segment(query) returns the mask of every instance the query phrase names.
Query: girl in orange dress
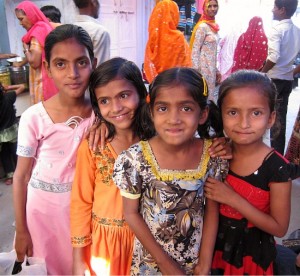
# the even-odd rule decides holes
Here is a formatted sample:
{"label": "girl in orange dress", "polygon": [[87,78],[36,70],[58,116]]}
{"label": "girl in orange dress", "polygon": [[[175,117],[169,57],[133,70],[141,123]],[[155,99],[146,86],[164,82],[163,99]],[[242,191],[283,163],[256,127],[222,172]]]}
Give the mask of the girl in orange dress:
{"label": "girl in orange dress", "polygon": [[72,190],[71,203],[71,230],[73,250],[73,273],[82,275],[87,270],[98,275],[125,275],[130,273],[131,260],[134,236],[124,219],[122,199],[119,191],[112,180],[112,176],[115,160],[119,153],[144,137],[140,119],[141,105],[145,103],[147,93],[138,67],[133,63],[122,58],[115,58],[101,64],[93,73],[90,80],[90,94],[93,107],[98,118],[106,124],[109,134],[104,150],[100,152],[95,152],[89,149],[88,141],[84,140],[80,146],[77,157],[76,172]]}

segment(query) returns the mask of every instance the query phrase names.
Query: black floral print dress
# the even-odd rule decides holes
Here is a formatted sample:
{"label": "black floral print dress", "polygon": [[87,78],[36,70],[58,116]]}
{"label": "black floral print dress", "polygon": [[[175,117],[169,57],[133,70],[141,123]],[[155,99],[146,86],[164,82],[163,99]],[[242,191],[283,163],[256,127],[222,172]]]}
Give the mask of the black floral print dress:
{"label": "black floral print dress", "polygon": [[[219,159],[211,159],[208,154],[208,149],[211,144],[211,140],[204,140],[204,144],[202,156],[197,170],[172,170],[160,169],[148,141],[142,141],[134,145],[120,155],[115,162],[114,177],[114,181],[121,191],[121,195],[128,198],[136,199],[140,198],[140,212],[155,239],[172,258],[177,261],[179,265],[185,269],[188,274],[192,274],[194,266],[197,264],[203,225],[204,203],[203,189],[204,183],[208,175],[219,178],[227,172],[227,162]],[[133,257],[131,271],[131,275],[157,275],[161,274],[157,265],[152,257],[143,247],[139,240],[135,238]]]}

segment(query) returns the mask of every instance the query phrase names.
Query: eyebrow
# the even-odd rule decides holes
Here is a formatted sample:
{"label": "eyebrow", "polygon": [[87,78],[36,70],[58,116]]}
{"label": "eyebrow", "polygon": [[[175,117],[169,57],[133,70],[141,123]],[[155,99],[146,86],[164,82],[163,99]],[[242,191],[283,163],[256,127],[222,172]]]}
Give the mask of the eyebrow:
{"label": "eyebrow", "polygon": [[[53,62],[56,61],[68,61],[68,60],[62,57],[57,57],[52,60]],[[76,57],[75,61],[80,61],[78,60],[86,59],[90,60],[88,56],[81,56],[77,58]]]}
{"label": "eyebrow", "polygon": [[[118,93],[115,97],[116,97],[125,92],[130,92],[131,94],[132,90],[128,89],[125,90],[123,90]],[[109,96],[99,96],[101,97],[97,98],[97,101],[99,101],[99,99],[104,99],[113,98]]]}
{"label": "eyebrow", "polygon": [[[182,101],[175,103],[177,104],[181,104],[181,105],[185,104],[189,104],[196,105],[198,104],[196,102],[191,100],[186,100],[188,101]],[[163,101],[158,101],[154,103],[156,104],[154,105],[161,104],[168,104],[171,102]]]}

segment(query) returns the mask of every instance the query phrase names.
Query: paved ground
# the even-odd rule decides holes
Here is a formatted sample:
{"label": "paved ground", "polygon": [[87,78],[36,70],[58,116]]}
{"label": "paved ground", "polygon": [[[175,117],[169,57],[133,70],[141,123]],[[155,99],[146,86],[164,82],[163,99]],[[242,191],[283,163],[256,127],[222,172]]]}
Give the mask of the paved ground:
{"label": "paved ground", "polygon": [[[9,251],[12,249],[13,240],[14,234],[14,225],[13,227],[14,219],[13,211],[12,192],[12,186],[6,186],[3,181],[0,180],[0,245],[0,252]],[[300,218],[299,214],[300,208],[300,179],[293,182],[292,201],[292,210],[290,226],[288,231],[287,236],[293,231],[300,228]],[[287,133],[286,137],[290,137],[292,130],[295,118],[296,118],[300,102],[300,87],[296,89],[294,89],[290,97],[289,104],[287,123]],[[278,239],[278,242],[281,242],[281,239]]]}

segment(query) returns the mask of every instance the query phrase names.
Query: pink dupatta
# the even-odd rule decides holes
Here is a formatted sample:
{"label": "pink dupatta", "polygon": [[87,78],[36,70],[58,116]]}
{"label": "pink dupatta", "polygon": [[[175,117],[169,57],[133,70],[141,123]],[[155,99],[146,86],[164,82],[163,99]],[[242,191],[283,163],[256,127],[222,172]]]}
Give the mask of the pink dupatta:
{"label": "pink dupatta", "polygon": [[33,25],[22,38],[22,41],[27,44],[29,44],[32,38],[35,37],[43,49],[42,52],[42,63],[41,65],[42,69],[42,78],[43,96],[43,100],[47,100],[58,92],[58,91],[52,79],[48,77],[46,70],[43,63],[45,59],[45,53],[44,48],[46,36],[53,30],[46,17],[34,3],[30,1],[24,1],[17,5],[16,9],[23,10],[26,15],[28,19]]}

